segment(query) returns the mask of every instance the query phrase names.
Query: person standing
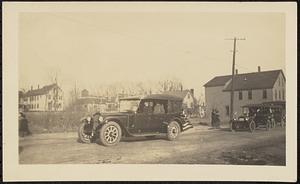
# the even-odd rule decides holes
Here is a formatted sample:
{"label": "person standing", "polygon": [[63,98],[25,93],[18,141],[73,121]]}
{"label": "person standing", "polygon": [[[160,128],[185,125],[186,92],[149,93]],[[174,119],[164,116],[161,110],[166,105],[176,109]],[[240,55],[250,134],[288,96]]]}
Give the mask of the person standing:
{"label": "person standing", "polygon": [[212,109],[211,116],[211,125],[214,129],[215,127],[215,109]]}
{"label": "person standing", "polygon": [[24,113],[20,112],[19,115],[19,130],[20,136],[24,137],[26,135],[31,135],[31,133],[28,126],[28,121]]}
{"label": "person standing", "polygon": [[220,123],[219,112],[216,108],[215,110],[215,128],[220,128]]}

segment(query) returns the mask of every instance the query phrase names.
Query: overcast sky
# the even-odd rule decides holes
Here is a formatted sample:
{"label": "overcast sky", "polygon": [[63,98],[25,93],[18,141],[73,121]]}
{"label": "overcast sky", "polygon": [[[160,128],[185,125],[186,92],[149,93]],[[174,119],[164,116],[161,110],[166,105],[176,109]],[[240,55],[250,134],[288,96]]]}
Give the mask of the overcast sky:
{"label": "overcast sky", "polygon": [[64,89],[70,89],[76,81],[79,88],[90,88],[96,85],[118,81],[138,81],[157,80],[168,77],[175,77],[181,79],[185,88],[195,88],[196,96],[199,96],[204,84],[215,76],[231,74],[232,54],[233,41],[224,40],[235,36],[245,38],[247,40],[237,42],[236,66],[240,73],[257,71],[258,64],[264,70],[285,69],[285,19],[284,14],[276,13],[212,13],[190,12],[115,12],[81,13],[21,13],[19,19],[19,66],[20,88],[29,89],[32,84],[36,88],[38,84],[42,86],[51,83],[51,79],[57,72],[58,80]]}

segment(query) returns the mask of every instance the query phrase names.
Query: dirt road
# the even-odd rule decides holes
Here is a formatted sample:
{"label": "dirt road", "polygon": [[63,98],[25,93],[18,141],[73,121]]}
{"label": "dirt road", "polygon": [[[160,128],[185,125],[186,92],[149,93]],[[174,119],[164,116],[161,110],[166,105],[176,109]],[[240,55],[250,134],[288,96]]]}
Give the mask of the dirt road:
{"label": "dirt road", "polygon": [[285,165],[285,129],[278,127],[269,131],[261,130],[257,130],[253,133],[246,131],[234,132],[230,132],[226,130],[210,130],[204,126],[195,126],[194,128],[182,133],[179,139],[175,141],[166,141],[163,136],[152,139],[140,138],[128,138],[124,139],[117,145],[113,147],[105,147],[95,143],[91,144],[83,144],[77,142],[77,133],[66,133],[38,134],[20,139],[19,144],[20,164],[64,164],[71,163],[100,164],[104,163],[157,164],[229,164],[252,165]]}

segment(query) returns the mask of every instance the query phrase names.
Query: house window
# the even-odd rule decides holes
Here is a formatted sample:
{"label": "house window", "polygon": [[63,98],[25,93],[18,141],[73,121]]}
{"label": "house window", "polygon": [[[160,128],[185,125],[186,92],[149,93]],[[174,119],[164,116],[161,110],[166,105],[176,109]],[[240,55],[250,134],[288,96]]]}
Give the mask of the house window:
{"label": "house window", "polygon": [[248,99],[251,100],[252,100],[252,91],[250,89],[248,92]]}
{"label": "house window", "polygon": [[37,104],[37,109],[39,109],[39,104]]}
{"label": "house window", "polygon": [[278,93],[279,91],[279,101],[281,98],[281,91],[279,89]]}
{"label": "house window", "polygon": [[282,93],[282,97],[284,101],[285,99],[285,91],[283,90]]}
{"label": "house window", "polygon": [[243,94],[241,90],[239,93],[239,100],[242,100],[243,98]]}
{"label": "house window", "polygon": [[277,90],[275,90],[275,100],[277,100]]}
{"label": "house window", "polygon": [[226,115],[229,116],[229,106],[228,105],[224,108],[226,108]]}
{"label": "house window", "polygon": [[266,99],[267,97],[267,90],[263,90],[263,99]]}

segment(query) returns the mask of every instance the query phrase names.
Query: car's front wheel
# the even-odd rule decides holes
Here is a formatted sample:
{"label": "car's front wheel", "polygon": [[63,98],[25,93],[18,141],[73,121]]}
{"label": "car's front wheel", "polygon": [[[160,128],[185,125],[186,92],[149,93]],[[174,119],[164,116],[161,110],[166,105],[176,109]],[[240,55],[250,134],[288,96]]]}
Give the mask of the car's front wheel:
{"label": "car's front wheel", "polygon": [[91,143],[93,140],[92,130],[93,128],[91,124],[89,124],[85,121],[83,121],[80,125],[78,129],[78,141],[82,143]]}
{"label": "car's front wheel", "polygon": [[177,123],[179,122],[173,121],[168,125],[167,132],[167,139],[171,141],[175,140],[179,135],[181,131],[180,129],[180,125]]}
{"label": "car's front wheel", "polygon": [[121,128],[118,123],[114,122],[115,121],[111,121],[103,125],[100,129],[100,139],[99,139],[101,144],[105,146],[113,146],[117,144],[121,139],[121,137],[122,133]]}

